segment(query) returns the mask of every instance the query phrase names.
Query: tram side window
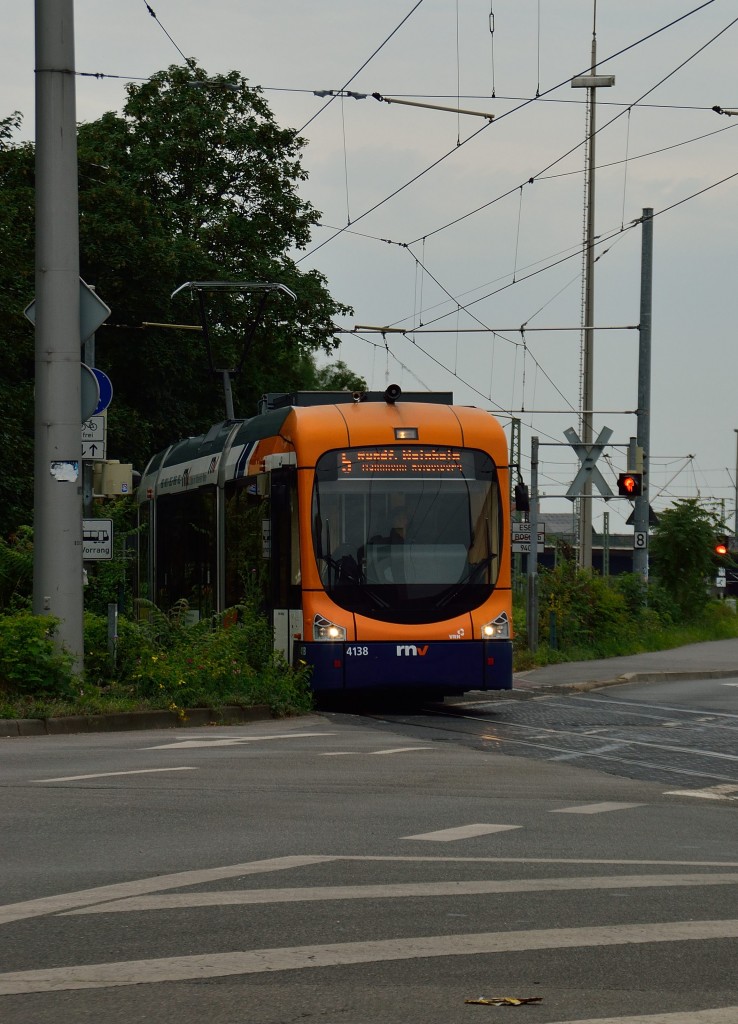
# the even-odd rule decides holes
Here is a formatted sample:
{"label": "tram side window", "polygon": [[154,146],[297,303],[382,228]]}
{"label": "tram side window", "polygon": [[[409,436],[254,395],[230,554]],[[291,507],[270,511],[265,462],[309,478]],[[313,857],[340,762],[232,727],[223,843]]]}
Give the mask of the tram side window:
{"label": "tram side window", "polygon": [[232,607],[242,603],[249,597],[264,603],[267,595],[268,581],[268,563],[266,558],[269,535],[269,501],[255,477],[227,484],[225,490],[225,607]]}
{"label": "tram side window", "polygon": [[216,558],[216,488],[207,488],[195,492],[164,496],[158,500],[157,537],[157,588],[156,603],[166,611],[182,601],[185,612],[191,621],[211,615],[215,606]]}

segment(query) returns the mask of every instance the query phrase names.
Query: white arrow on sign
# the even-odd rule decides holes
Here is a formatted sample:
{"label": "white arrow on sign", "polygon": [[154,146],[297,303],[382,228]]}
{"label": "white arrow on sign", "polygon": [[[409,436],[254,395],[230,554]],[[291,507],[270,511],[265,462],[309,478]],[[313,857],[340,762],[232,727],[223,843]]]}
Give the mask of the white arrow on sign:
{"label": "white arrow on sign", "polygon": [[83,460],[104,460],[106,457],[106,443],[104,439],[94,441],[83,441],[81,456]]}

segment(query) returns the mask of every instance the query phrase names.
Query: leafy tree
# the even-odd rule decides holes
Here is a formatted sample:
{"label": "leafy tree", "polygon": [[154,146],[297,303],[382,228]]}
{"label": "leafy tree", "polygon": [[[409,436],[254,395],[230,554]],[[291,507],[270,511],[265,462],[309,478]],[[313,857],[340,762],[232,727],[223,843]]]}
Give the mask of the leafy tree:
{"label": "leafy tree", "polygon": [[659,520],[650,543],[650,562],[652,574],[670,597],[684,620],[700,614],[709,600],[707,585],[708,577],[714,572],[713,561],[713,546],[718,524],[714,515],[699,505],[698,498],[678,500],[672,507],[659,514]]}
{"label": "leafy tree", "polygon": [[[81,277],[94,287],[114,312],[96,336],[96,363],[112,377],[115,395],[109,410],[108,454],[141,468],[150,455],[175,439],[199,433],[225,414],[221,379],[210,372],[201,333],[147,326],[153,324],[201,325],[200,310],[190,291],[171,294],[187,281],[278,282],[296,294],[295,302],[281,292],[273,293],[256,325],[259,294],[222,292],[203,294],[217,368],[237,367],[246,348],[243,370],[233,381],[235,415],[252,415],[263,392],[310,388],[320,376],[313,357],[335,350],[334,319],[350,310],[330,296],[323,274],[299,269],[293,254],[306,246],[319,212],[299,197],[299,184],[307,177],[299,159],[305,140],[277,124],[262,93],[236,71],[212,79],[194,63],[162,70],[145,83],[129,84],[122,114],[110,112],[78,129]],[[19,453],[17,470],[0,476],[0,534],[31,518],[33,334],[21,311],[33,297],[34,147],[11,142],[21,120],[16,114],[0,122],[0,310],[5,316],[2,349],[5,373],[0,398],[4,403],[3,450]]]}
{"label": "leafy tree", "polygon": [[313,380],[308,380],[305,389],[325,391],[365,391],[369,388],[363,377],[357,375],[340,359],[331,364],[317,369]]}
{"label": "leafy tree", "polygon": [[33,501],[33,417],[34,355],[32,330],[22,311],[33,297],[34,287],[34,154],[31,145],[13,145],[12,138],[22,125],[21,115],[17,112],[0,121],[0,318],[3,328],[0,344],[4,371],[0,375],[0,447],[4,453],[3,470],[0,476],[0,524],[5,535],[14,527],[30,521],[29,511]]}

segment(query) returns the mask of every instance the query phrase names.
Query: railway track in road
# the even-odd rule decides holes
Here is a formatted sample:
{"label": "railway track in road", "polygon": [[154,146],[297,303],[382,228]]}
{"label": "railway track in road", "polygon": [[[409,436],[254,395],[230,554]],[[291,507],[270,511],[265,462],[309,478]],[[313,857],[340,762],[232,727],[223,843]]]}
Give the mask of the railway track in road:
{"label": "railway track in road", "polygon": [[458,702],[450,705],[430,704],[417,708],[412,714],[365,712],[372,719],[440,738],[441,734],[495,753],[569,763],[628,778],[678,786],[705,797],[713,787],[715,799],[738,800],[738,714],[607,697],[576,694],[571,696],[547,696],[524,702],[494,701],[492,710],[485,702]]}

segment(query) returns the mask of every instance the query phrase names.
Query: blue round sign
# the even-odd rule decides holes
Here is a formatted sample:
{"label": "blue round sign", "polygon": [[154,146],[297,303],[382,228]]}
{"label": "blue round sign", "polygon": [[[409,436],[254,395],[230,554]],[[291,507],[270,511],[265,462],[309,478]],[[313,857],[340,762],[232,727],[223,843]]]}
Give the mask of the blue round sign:
{"label": "blue round sign", "polygon": [[97,378],[99,384],[100,394],[99,401],[92,415],[97,415],[104,411],[110,405],[113,395],[113,387],[109,377],[101,370],[97,368],[93,368],[93,372]]}

